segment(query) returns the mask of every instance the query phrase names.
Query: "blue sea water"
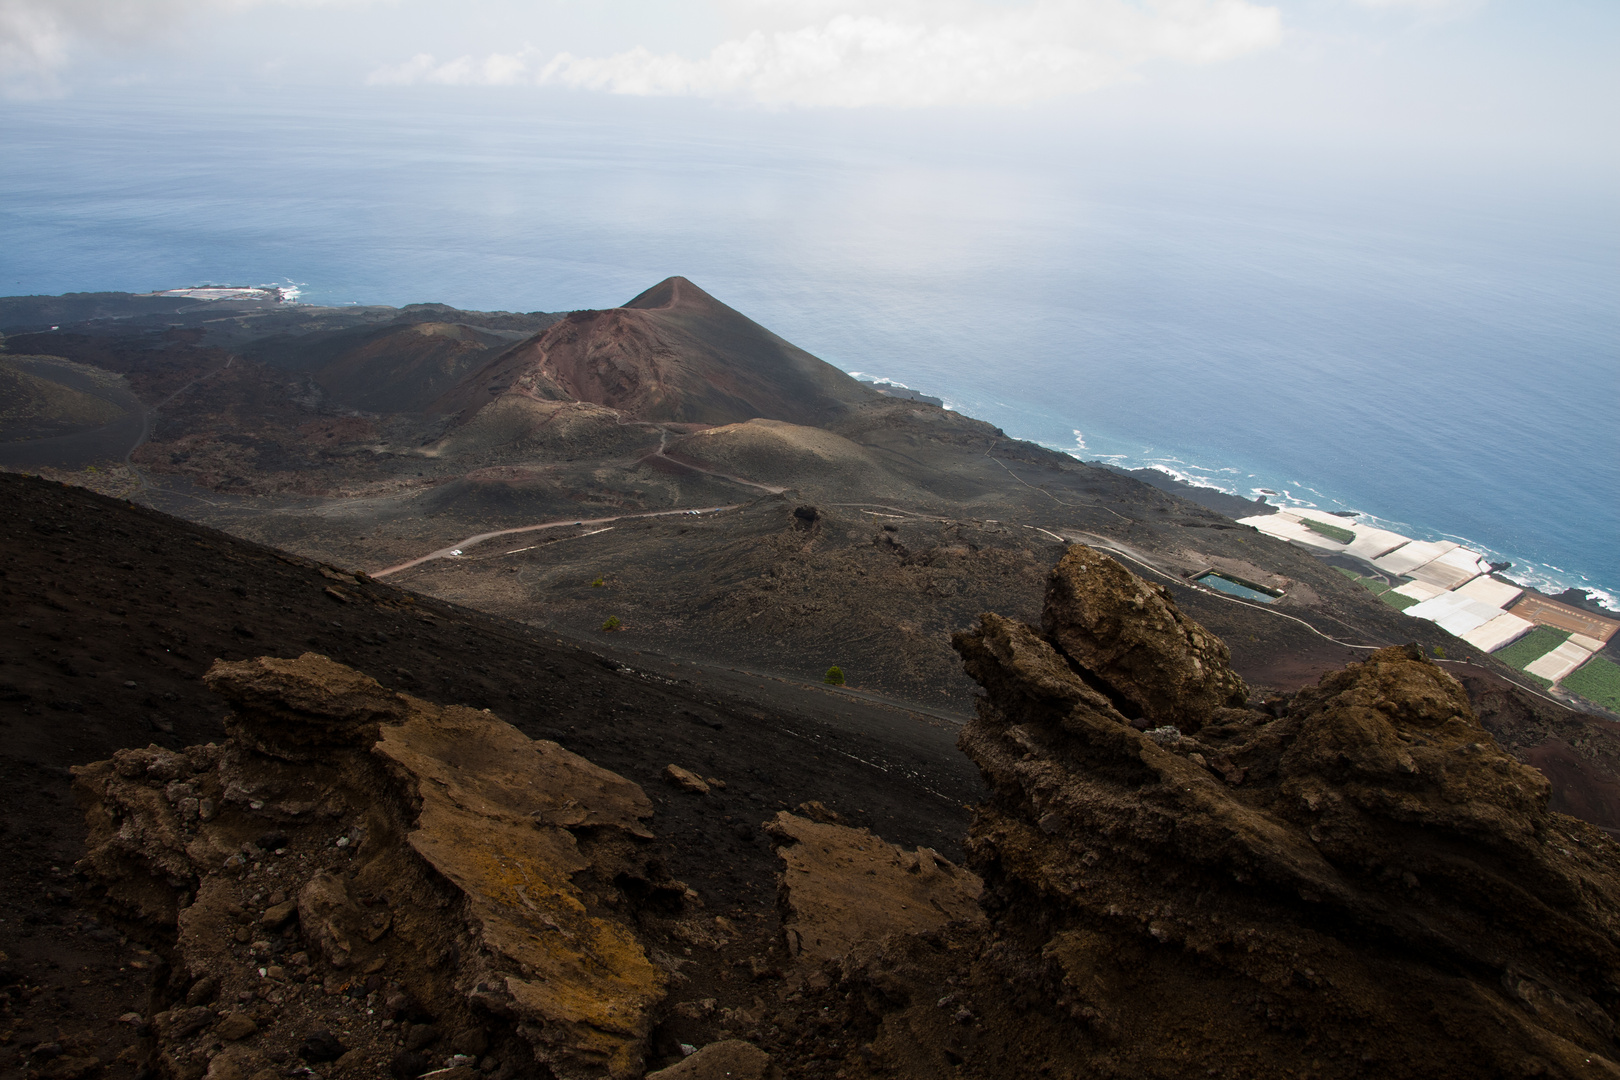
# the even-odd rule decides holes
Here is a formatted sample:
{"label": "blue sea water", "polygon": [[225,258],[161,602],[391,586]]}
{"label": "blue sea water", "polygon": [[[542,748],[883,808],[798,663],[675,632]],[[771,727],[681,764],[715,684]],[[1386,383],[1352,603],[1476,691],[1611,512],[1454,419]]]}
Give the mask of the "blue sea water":
{"label": "blue sea water", "polygon": [[833,364],[941,396],[953,407],[1084,459],[1158,468],[1236,493],[1278,492],[1272,502],[1358,512],[1417,537],[1455,539],[1515,565],[1509,575],[1554,592],[1569,585],[1620,596],[1620,438],[1620,237],[1613,191],[1598,179],[1407,171],[1196,146],[1169,150],[1120,134],[1043,140],[1037,125],[916,134],[900,119],[858,130],[811,117],[725,116],[674,103],[537,105],[479,91],[446,99],[410,90],[343,99],[192,101],[153,94],[9,104],[0,117],[0,293],[143,290],[209,283],[297,285],[306,301],[325,303],[443,302],[479,309],[552,310],[611,306],[676,272]]}

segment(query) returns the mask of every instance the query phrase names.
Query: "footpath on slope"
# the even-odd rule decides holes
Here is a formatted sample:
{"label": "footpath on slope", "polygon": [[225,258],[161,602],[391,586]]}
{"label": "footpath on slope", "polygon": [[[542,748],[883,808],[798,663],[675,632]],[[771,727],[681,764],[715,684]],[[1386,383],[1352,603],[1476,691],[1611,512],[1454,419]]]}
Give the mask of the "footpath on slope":
{"label": "footpath on slope", "polygon": [[562,519],[536,524],[480,533],[411,560],[372,572],[370,576],[379,579],[422,564],[432,560],[460,555],[465,550],[489,540],[502,536],[527,533],[563,527],[601,525],[621,520],[695,514],[709,514],[737,508],[738,504],[731,505],[644,512],[589,519]]}

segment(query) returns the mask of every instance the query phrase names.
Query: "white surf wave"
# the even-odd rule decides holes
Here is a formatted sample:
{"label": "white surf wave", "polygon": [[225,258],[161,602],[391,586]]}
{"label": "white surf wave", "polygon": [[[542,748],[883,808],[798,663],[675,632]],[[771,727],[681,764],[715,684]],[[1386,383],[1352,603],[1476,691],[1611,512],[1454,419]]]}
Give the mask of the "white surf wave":
{"label": "white surf wave", "polygon": [[[1582,590],[1605,610],[1620,616],[1620,597],[1580,573],[1497,550],[1467,537],[1365,511],[1297,479],[1265,482],[1262,478],[1228,466],[1206,466],[1173,457],[1153,455],[1150,450],[1137,455],[1088,453],[1084,460],[1101,461],[1126,469],[1152,468],[1187,484],[1249,499],[1264,495],[1268,504],[1283,510],[1311,510],[1323,513],[1343,512],[1353,514],[1357,522],[1422,540],[1434,541],[1449,540],[1480,554],[1490,562],[1512,564],[1500,576],[1519,585],[1552,596],[1571,588]],[[1080,458],[1076,447],[1048,446]]]}
{"label": "white surf wave", "polygon": [[851,377],[868,384],[889,386],[901,389],[911,389],[908,385],[884,376],[876,376],[869,373],[857,371],[847,372]]}

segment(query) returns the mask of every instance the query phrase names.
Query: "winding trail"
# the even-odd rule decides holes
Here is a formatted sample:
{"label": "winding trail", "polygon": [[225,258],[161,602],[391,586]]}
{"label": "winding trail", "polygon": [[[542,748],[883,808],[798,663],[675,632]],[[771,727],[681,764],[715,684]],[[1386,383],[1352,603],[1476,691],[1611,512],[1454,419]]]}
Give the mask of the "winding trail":
{"label": "winding trail", "polygon": [[760,490],[768,494],[780,494],[789,489],[785,487],[764,484],[741,477],[705,468],[666,454],[668,433],[666,429],[659,427],[660,443],[658,449],[640,459],[644,462],[651,458],[659,458],[679,468],[715,477],[724,480]]}
{"label": "winding trail", "polygon": [[133,464],[132,456],[151,436],[158,414],[181,395],[232,366],[235,356],[230,356],[223,365],[199,375],[155,404],[148,405],[125,383],[113,397],[92,394],[118,407],[123,414],[108,424],[61,434],[0,444],[0,469],[36,473],[45,468],[69,470],[116,461],[129,470],[134,487],[120,490],[116,497],[132,499],[145,494],[153,488],[145,473]]}
{"label": "winding trail", "polygon": [[[1155,566],[1123,545],[1096,534],[1075,530],[1078,534],[1089,537],[1092,546],[1108,550],[1173,583],[1186,587],[1195,587],[1206,595],[1297,623],[1318,636],[1344,648],[1373,651],[1396,643],[1387,641],[1383,645],[1360,645],[1342,641],[1327,634],[1304,620],[1261,604],[1251,602],[1182,580]],[[1477,665],[1469,661],[1434,657],[1435,664],[1470,668],[1485,672],[1525,692],[1566,708],[1568,704],[1535,687]],[[1378,635],[1370,634],[1332,616],[1326,616],[1368,637],[1378,639]],[[1056,535],[1044,529],[1036,529],[1051,537]]]}
{"label": "winding trail", "polygon": [[[1387,641],[1380,645],[1353,644],[1335,638],[1302,619],[1262,604],[1250,602],[1182,579],[1154,565],[1141,554],[1115,540],[1080,530],[1072,530],[1079,535],[1089,538],[1086,542],[1091,546],[1109,551],[1179,586],[1196,588],[1202,594],[1245,607],[1296,623],[1329,642],[1349,649],[1376,650],[1395,643]],[[1378,635],[1368,633],[1360,628],[1343,624],[1369,638],[1379,639]],[[1070,538],[1064,537],[1064,542],[1075,542]],[[1043,529],[1049,535],[1055,535]]]}
{"label": "winding trail", "polygon": [[497,537],[538,531],[561,527],[599,525],[622,520],[651,517],[715,513],[738,508],[742,503],[719,506],[633,513],[592,519],[566,519],[476,534],[456,543],[403,563],[370,573],[371,578],[382,578],[436,559],[451,557],[471,547]]}
{"label": "winding trail", "polygon": [[[370,573],[372,578],[382,578],[440,558],[452,557],[468,548],[497,537],[538,531],[561,527],[600,525],[622,520],[663,516],[714,513],[738,508],[742,503],[698,508],[688,508],[636,513],[589,519],[565,519],[509,529],[481,533],[414,559]],[[781,494],[787,488],[764,484],[702,467],[667,455],[668,431],[659,427],[660,442],[657,449],[642,459],[661,458],[679,468],[711,476],[760,490],[768,494]]]}
{"label": "winding trail", "polygon": [[[1043,487],[1031,484],[1020,477],[1016,473],[1005,461],[994,457],[995,443],[984,452],[985,457],[999,465],[1013,479],[1028,489],[1041,493],[1060,506],[1071,507],[1074,505],[1065,503]],[[1097,509],[1101,509],[1130,524],[1137,524],[1133,520],[1099,503],[1095,504]]]}
{"label": "winding trail", "polygon": [[145,473],[133,465],[132,455],[150,438],[158,412],[201,382],[220,374],[232,366],[236,357],[232,354],[222,366],[199,376],[181,387],[151,407],[143,410],[141,432],[123,456],[123,464],[137,477],[138,485],[133,495],[144,495],[150,490],[151,485]]}
{"label": "winding trail", "polygon": [[[1083,530],[1062,528],[1063,532],[1015,522],[1004,522],[1039,533],[1059,543],[1083,542],[1110,552],[1160,578],[1183,587],[1192,588],[1215,599],[1245,607],[1298,624],[1316,636],[1338,646],[1354,650],[1372,651],[1394,643],[1356,644],[1336,638],[1303,619],[1268,606],[1247,601],[1187,581],[1159,566],[1149,556],[1115,539]],[[472,546],[496,537],[568,526],[603,525],[624,519],[689,514],[694,510],[680,509],[569,521],[564,520],[478,534],[459,543],[371,574],[378,579],[439,558],[451,557]],[[667,455],[668,431],[660,426],[660,446],[642,459],[661,458],[680,468],[726,480],[777,495],[787,489],[712,470]],[[857,508],[877,507],[896,516],[942,521],[950,519],[886,504],[868,503],[834,503],[830,505]],[[1041,493],[1060,506],[1068,506],[1045,489],[1027,482],[1005,463],[992,454],[993,447],[984,454],[1002,468],[1015,482]],[[1329,615],[1335,621],[1366,638],[1381,642],[1383,638]],[[1551,702],[1556,700],[1540,690],[1506,678],[1508,683]],[[711,513],[738,508],[739,504],[698,509],[696,513]],[[1131,520],[1105,507],[1098,507],[1131,524]],[[1470,667],[1465,661],[1439,661]]]}
{"label": "winding trail", "polygon": [[[1155,564],[1148,556],[1115,539],[1078,529],[1065,529],[1066,535],[1042,527],[1007,521],[1003,523],[1039,533],[1055,541],[1065,544],[1079,542],[1110,552],[1153,574],[1181,587],[1192,588],[1215,599],[1236,604],[1296,623],[1317,636],[1341,647],[1371,651],[1388,645],[1363,645],[1342,641],[1326,633],[1302,619],[1260,604],[1252,603],[1185,580]],[[936,520],[946,520],[882,504],[841,503],[832,505],[855,506],[878,506],[907,516]],[[1366,637],[1378,639],[1378,635],[1370,634],[1360,628],[1343,624]],[[1008,469],[1009,473],[1021,483],[1025,483]]]}

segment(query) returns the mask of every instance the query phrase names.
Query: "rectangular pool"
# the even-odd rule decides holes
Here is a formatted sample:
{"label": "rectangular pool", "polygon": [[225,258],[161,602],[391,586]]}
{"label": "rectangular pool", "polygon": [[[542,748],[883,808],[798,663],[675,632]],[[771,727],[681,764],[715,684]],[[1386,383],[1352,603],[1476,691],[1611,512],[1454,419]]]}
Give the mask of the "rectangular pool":
{"label": "rectangular pool", "polygon": [[1227,594],[1250,600],[1266,603],[1273,603],[1283,594],[1251,583],[1216,573],[1210,572],[1193,579],[1201,584]]}

